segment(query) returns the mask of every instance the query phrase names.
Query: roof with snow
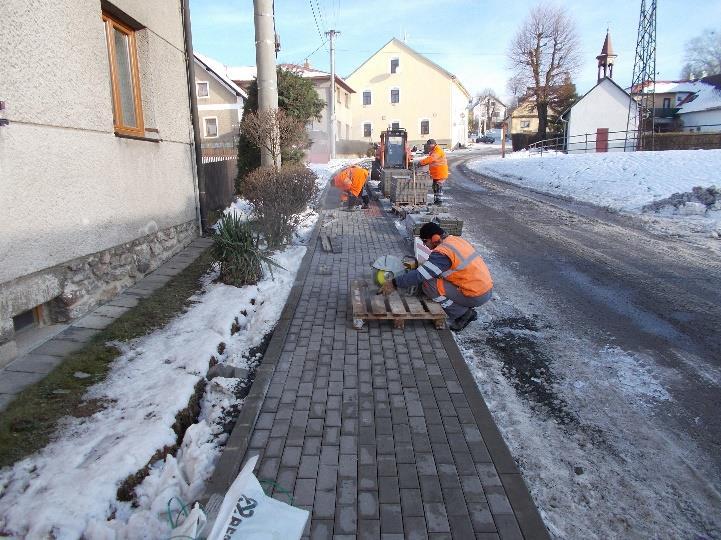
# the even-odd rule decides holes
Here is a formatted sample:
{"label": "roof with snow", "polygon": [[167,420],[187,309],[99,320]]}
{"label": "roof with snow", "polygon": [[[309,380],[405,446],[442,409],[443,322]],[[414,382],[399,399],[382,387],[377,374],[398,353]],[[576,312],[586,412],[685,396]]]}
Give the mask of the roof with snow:
{"label": "roof with snow", "polygon": [[[290,71],[301,77],[319,81],[330,80],[331,73],[312,68],[308,65],[304,65],[286,63],[277,65],[286,71]],[[240,84],[249,83],[257,77],[257,70],[256,66],[228,66],[226,72],[228,77]],[[350,93],[355,93],[355,90],[351,88],[344,79],[336,75],[336,84],[340,86]]]}
{"label": "roof with snow", "polygon": [[194,52],[194,56],[197,62],[201,64],[205,70],[209,72],[213,75],[232,92],[247,99],[247,94],[244,90],[234,83],[232,79],[227,76],[227,66],[226,66],[219,62],[198,52]]}
{"label": "roof with snow", "polygon": [[596,85],[595,85],[589,90],[570,107],[563,111],[560,116],[565,117],[569,111],[570,111],[579,103],[595,90],[598,87],[602,85],[606,85],[610,84],[621,92],[630,100],[632,99],[628,92],[615,82],[612,78],[608,77],[604,77],[598,81]]}
{"label": "roof with snow", "polygon": [[481,101],[486,99],[489,97],[499,103],[502,107],[507,108],[507,107],[501,100],[494,96],[487,94],[489,95],[477,96],[473,98],[469,101],[468,109],[472,109],[478,105]]}
{"label": "roof with snow", "polygon": [[634,93],[655,94],[671,93],[676,94],[687,94],[678,105],[678,114],[682,114],[717,109],[721,108],[721,74],[693,80],[657,81],[654,87],[650,81],[636,87]]}

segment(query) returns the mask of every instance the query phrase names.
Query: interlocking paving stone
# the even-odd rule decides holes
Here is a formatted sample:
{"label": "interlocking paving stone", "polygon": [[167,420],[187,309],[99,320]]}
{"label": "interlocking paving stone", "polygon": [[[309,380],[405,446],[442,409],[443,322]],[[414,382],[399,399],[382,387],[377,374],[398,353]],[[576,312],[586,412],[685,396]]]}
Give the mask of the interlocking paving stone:
{"label": "interlocking paving stone", "polygon": [[[36,354],[32,353],[18,358],[6,366],[6,372],[19,372],[39,374],[47,374],[62,362],[62,357]],[[6,378],[6,373],[3,373],[3,378]]]}
{"label": "interlocking paving stone", "polygon": [[[491,419],[475,414],[482,399],[466,365],[458,365],[459,352],[450,334],[422,321],[409,321],[401,331],[385,321],[368,321],[360,331],[350,327],[348,281],[369,276],[368,266],[380,255],[407,251],[392,222],[382,215],[342,212],[326,208],[319,219],[334,218],[323,231],[343,237],[343,254],[325,253],[312,241],[289,304],[282,316],[285,332],[277,337],[276,355],[263,361],[269,377],[264,395],[260,393],[255,424],[248,452],[262,452],[258,473],[294,493],[297,506],[312,509],[306,538],[473,538],[479,535],[511,535],[522,530],[516,521],[514,498],[531,500],[516,469],[502,478],[496,469],[492,452],[505,451],[500,458],[506,468],[509,458],[493,424],[493,442],[487,446],[484,434]],[[533,519],[533,505],[518,507]],[[321,266],[331,269],[330,275],[317,272]],[[514,494],[504,492],[506,481]],[[537,537],[546,538],[545,528]]]}
{"label": "interlocking paving stone", "polygon": [[91,313],[73,323],[73,327],[94,329],[99,330],[103,329],[110,325],[115,319],[113,318],[103,316],[95,315]]}
{"label": "interlocking paving stone", "polygon": [[44,378],[47,373],[22,372],[5,370],[2,374],[2,378],[0,378],[0,394],[13,394],[17,393],[19,388],[23,388]]}

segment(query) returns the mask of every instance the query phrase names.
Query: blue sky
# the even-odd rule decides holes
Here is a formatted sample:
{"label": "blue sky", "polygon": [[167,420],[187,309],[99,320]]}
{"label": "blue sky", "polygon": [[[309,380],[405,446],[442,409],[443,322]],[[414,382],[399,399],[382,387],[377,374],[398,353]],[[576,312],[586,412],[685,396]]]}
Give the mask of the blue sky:
{"label": "blue sky", "polygon": [[[480,0],[275,0],[276,24],[282,46],[278,62],[301,63],[308,56],[313,67],[328,71],[330,64],[327,45],[322,46],[321,33],[332,27],[342,33],[337,39],[337,72],[345,77],[393,37],[406,38],[407,44],[456,75],[472,94],[490,86],[501,95],[506,95],[505,84],[510,75],[507,65],[506,50],[517,28],[536,1],[524,0],[486,1]],[[596,83],[596,62],[608,25],[618,58],[613,78],[625,87],[631,82],[640,0],[559,0],[555,3],[566,7],[576,22],[584,62],[574,79],[581,94]],[[190,0],[195,49],[228,65],[255,65],[252,0]],[[706,28],[721,29],[721,2],[714,0],[658,0],[657,43],[657,79],[677,79],[683,62],[683,43]]]}

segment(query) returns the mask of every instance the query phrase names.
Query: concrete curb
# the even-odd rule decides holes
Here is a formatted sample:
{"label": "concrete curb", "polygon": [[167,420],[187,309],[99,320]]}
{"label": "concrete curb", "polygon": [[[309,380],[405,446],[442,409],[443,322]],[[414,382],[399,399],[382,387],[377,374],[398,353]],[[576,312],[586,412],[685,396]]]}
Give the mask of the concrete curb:
{"label": "concrete curb", "polygon": [[208,519],[207,531],[212,526],[225,493],[240,471],[244,455],[245,456],[252,431],[258,417],[271,380],[281,355],[293,316],[299,301],[308,275],[308,271],[317,247],[318,238],[322,224],[322,204],[327,194],[327,188],[319,198],[319,216],[307,244],[308,248],[297,272],[295,280],[275,328],[261,364],[256,371],[253,384],[213,473],[200,500],[201,504],[205,509]]}

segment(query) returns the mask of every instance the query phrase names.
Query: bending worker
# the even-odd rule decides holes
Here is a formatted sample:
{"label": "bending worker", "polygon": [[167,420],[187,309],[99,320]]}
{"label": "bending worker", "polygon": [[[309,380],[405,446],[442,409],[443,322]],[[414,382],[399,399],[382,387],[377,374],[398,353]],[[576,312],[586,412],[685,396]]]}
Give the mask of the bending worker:
{"label": "bending worker", "polygon": [[368,170],[358,165],[352,165],[343,169],[333,177],[334,186],[342,191],[341,201],[348,199],[348,209],[351,209],[358,205],[362,196],[363,208],[368,208],[369,200],[366,188],[364,191],[369,174]]}
{"label": "bending worker", "polygon": [[451,321],[450,330],[461,331],[471,322],[477,319],[477,314],[474,308],[481,306],[491,298],[493,283],[488,269],[483,260],[470,243],[460,237],[447,235],[437,223],[431,222],[423,225],[420,230],[420,237],[426,247],[432,250],[428,260],[421,266],[384,283],[382,289],[383,294],[389,295],[397,288],[403,288],[422,284],[423,292],[434,301],[439,302]]}
{"label": "bending worker", "polygon": [[429,139],[426,144],[425,148],[429,155],[425,158],[418,161],[418,165],[429,165],[429,173],[433,182],[434,204],[438,205],[442,204],[442,185],[447,179],[449,175],[449,171],[446,157],[442,148],[438,145],[434,139]]}

